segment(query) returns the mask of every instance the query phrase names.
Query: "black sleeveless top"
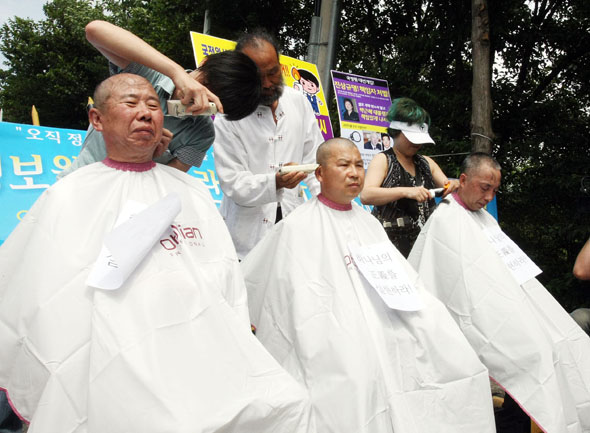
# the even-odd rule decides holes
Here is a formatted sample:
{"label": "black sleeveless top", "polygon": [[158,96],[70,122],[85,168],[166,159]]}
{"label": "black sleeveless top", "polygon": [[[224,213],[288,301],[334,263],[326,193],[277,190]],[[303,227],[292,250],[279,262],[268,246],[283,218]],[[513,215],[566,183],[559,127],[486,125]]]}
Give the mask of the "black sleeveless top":
{"label": "black sleeveless top", "polygon": [[[404,198],[379,206],[374,206],[372,213],[382,222],[390,222],[392,231],[400,233],[412,231],[412,232],[419,231],[434,210],[436,204],[433,198],[421,203],[411,199]],[[416,177],[411,176],[400,164],[392,148],[382,152],[386,156],[388,163],[388,170],[381,187],[404,187],[423,186],[427,189],[435,188],[434,182],[428,161],[423,156],[416,154],[413,159],[416,169]],[[404,226],[400,227],[395,223],[398,218],[404,218]]]}

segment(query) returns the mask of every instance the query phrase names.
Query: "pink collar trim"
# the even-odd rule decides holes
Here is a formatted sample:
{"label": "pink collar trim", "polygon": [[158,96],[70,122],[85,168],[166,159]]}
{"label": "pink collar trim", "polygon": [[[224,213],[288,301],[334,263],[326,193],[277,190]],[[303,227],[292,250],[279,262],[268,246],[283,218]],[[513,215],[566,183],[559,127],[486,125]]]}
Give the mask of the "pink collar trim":
{"label": "pink collar trim", "polygon": [[317,197],[319,201],[328,207],[335,210],[342,211],[347,211],[352,210],[352,205],[351,203],[345,204],[340,204],[332,201],[324,196],[320,193]]}
{"label": "pink collar trim", "polygon": [[155,167],[156,163],[154,161],[150,161],[142,163],[138,163],[126,162],[115,161],[107,157],[102,162],[107,166],[119,170],[124,171],[139,172],[143,172],[148,171]]}
{"label": "pink collar trim", "polygon": [[457,201],[457,203],[467,210],[470,211],[471,211],[467,206],[462,200],[459,196],[457,192],[456,191],[452,193],[453,198]]}

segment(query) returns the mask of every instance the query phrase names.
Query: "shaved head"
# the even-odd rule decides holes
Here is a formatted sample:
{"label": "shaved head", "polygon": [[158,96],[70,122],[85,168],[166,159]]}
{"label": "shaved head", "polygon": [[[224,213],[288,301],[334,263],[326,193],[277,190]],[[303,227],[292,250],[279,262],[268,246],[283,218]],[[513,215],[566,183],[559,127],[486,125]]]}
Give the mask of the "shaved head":
{"label": "shaved head", "polygon": [[321,194],[326,198],[336,203],[346,205],[350,203],[361,192],[364,182],[364,167],[362,158],[358,149],[350,140],[342,138],[333,138],[321,144],[316,154],[316,162],[321,165],[316,169],[315,175],[321,186]]}
{"label": "shaved head", "polygon": [[351,148],[356,148],[355,144],[351,141],[347,139],[343,138],[333,138],[326,141],[319,146],[316,153],[316,162],[321,165],[325,165],[331,156],[334,149],[340,150],[342,148],[348,149]]}
{"label": "shaved head", "polygon": [[490,167],[495,170],[501,170],[500,164],[491,156],[485,153],[479,152],[474,152],[466,157],[462,164],[461,172],[467,174],[472,174],[478,171],[482,168],[486,167]]}
{"label": "shaved head", "polygon": [[107,155],[113,160],[123,162],[144,162],[151,161],[157,147],[161,141],[163,128],[163,114],[158,96],[150,83],[144,78],[137,75],[121,73],[110,77],[98,85],[94,94],[95,106],[89,110],[89,119],[95,130],[101,132],[104,139]]}
{"label": "shaved head", "polygon": [[149,81],[138,75],[126,73],[121,73],[109,77],[100,83],[95,89],[93,97],[95,107],[101,110],[105,109],[105,105],[113,93],[115,89],[121,88],[123,86],[130,87],[136,85],[152,87]]}

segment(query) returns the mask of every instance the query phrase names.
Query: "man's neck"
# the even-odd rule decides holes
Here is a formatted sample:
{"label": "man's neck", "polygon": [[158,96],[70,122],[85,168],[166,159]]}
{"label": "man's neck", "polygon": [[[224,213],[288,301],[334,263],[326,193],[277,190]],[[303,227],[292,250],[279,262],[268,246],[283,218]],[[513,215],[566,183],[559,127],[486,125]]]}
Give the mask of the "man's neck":
{"label": "man's neck", "polygon": [[278,100],[274,100],[270,105],[268,105],[272,112],[275,123],[277,123],[276,112],[276,110],[278,106]]}
{"label": "man's neck", "polygon": [[452,193],[453,198],[457,201],[457,203],[465,209],[470,212],[474,212],[470,209],[469,209],[460,196],[458,192],[459,191],[456,191]]}

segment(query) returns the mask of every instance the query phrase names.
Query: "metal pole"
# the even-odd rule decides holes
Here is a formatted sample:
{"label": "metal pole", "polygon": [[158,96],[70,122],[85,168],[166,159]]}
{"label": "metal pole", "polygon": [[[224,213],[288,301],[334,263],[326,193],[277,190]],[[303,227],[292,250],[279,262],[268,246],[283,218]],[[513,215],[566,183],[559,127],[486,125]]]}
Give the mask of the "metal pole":
{"label": "metal pole", "polygon": [[320,37],[321,27],[321,17],[317,16],[312,16],[311,24],[310,37],[307,54],[306,60],[311,63],[317,64],[319,56]]}
{"label": "metal pole", "polygon": [[210,35],[210,14],[209,9],[206,9],[205,12],[204,18],[203,33],[208,35],[209,33]]}
{"label": "metal pole", "polygon": [[328,41],[328,46],[325,64],[325,70],[323,71],[322,82],[324,85],[324,92],[326,103],[329,103],[332,88],[331,83],[331,75],[330,71],[334,66],[335,52],[338,40],[338,34],[340,10],[340,4],[339,0],[333,0],[330,21],[330,25]]}
{"label": "metal pole", "polygon": [[321,29],[321,25],[322,21],[320,16],[321,12],[321,0],[314,0],[314,15],[312,16],[310,34],[306,60],[309,62],[317,65],[319,54],[319,50]]}

